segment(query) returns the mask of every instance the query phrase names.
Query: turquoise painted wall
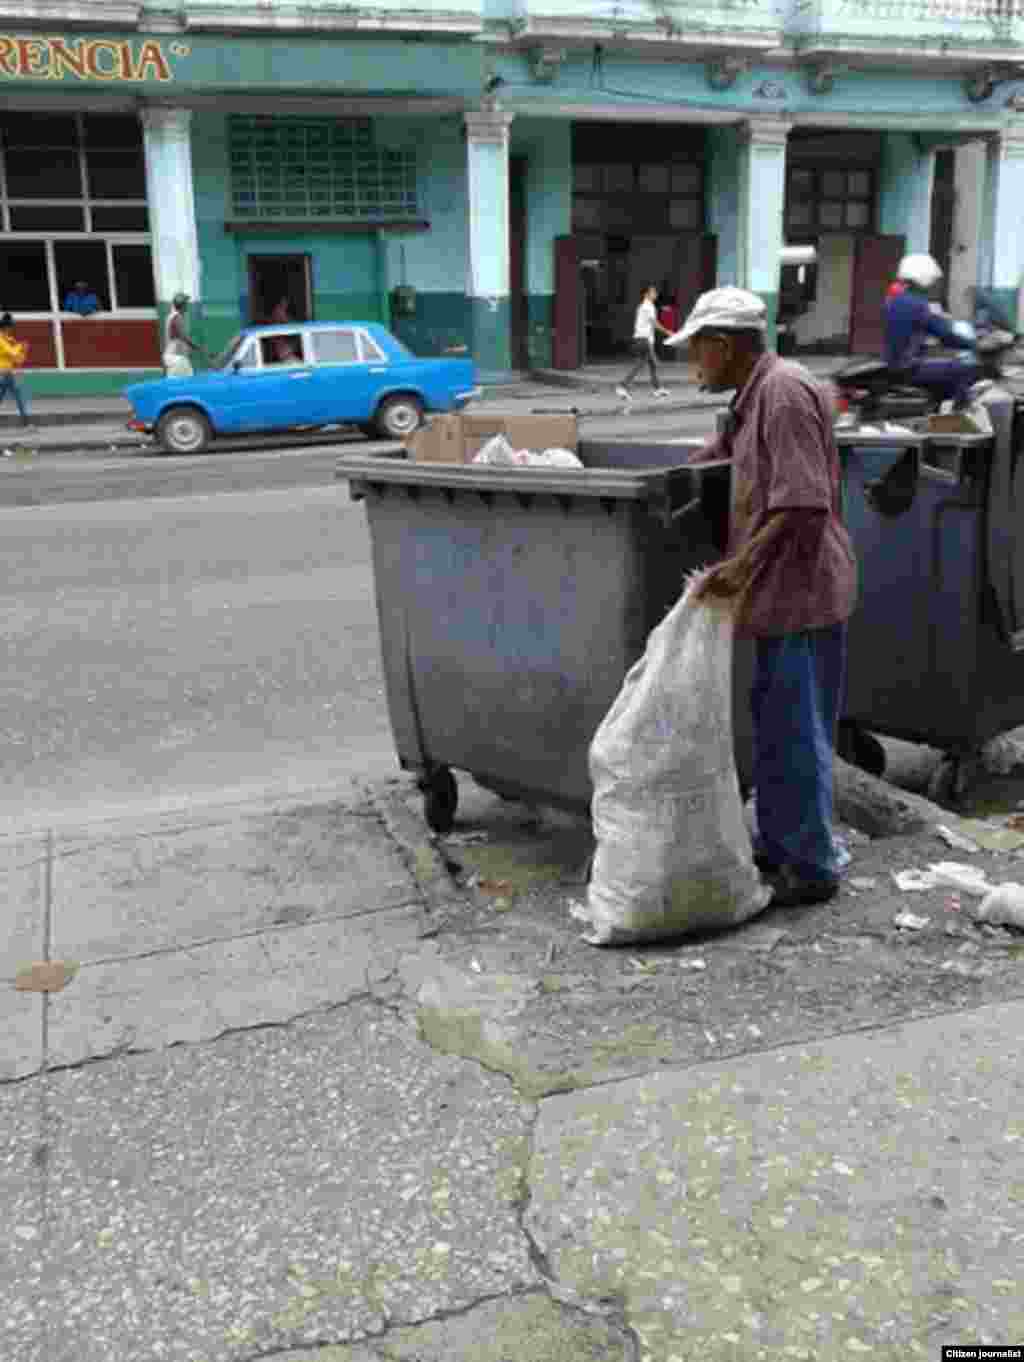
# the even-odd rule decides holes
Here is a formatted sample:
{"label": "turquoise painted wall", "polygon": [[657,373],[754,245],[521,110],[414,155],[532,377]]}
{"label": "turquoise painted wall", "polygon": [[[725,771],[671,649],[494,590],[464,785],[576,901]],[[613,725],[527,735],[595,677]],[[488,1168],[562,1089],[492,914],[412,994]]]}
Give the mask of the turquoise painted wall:
{"label": "turquoise painted wall", "polygon": [[732,127],[710,127],[707,133],[706,210],[707,230],[717,238],[717,263],[716,282],[719,286],[739,283],[739,217],[740,157],[741,149],[739,131]]}
{"label": "turquoise painted wall", "polygon": [[883,150],[878,202],[879,229],[882,233],[906,236],[906,252],[928,253],[930,244],[931,212],[931,194],[934,175],[934,152],[929,149],[922,150],[913,134],[888,131],[883,138]]}
{"label": "turquoise painted wall", "polygon": [[552,295],[554,290],[554,238],[571,232],[572,178],[571,124],[567,119],[558,120],[517,117],[511,127],[510,154],[527,156],[527,235],[525,253],[525,288],[530,295]]}
{"label": "turquoise painted wall", "polygon": [[423,355],[437,354],[447,349],[471,344],[471,320],[467,300],[468,237],[466,145],[463,136],[463,121],[459,114],[431,119],[381,118],[377,123],[377,140],[386,145],[416,145],[421,191],[420,213],[431,224],[428,232],[382,234],[383,287],[386,293],[402,282],[412,285],[417,291],[415,315],[391,319],[395,331],[414,352]]}
{"label": "turquoise painted wall", "polygon": [[572,226],[572,142],[570,121],[517,117],[511,127],[510,154],[527,158],[526,181],[526,204],[527,226],[524,248],[524,289],[526,296],[526,346],[528,363],[533,367],[548,368],[552,362],[555,274],[554,261],[556,237],[569,234]]}
{"label": "turquoise painted wall", "polygon": [[243,325],[251,320],[248,292],[248,257],[252,255],[309,254],[312,258],[312,285],[315,320],[357,319],[387,320],[383,297],[386,285],[376,230],[355,234],[238,235],[225,233],[224,223],[230,216],[228,197],[227,119],[222,115],[204,113],[195,117],[193,125],[193,170],[200,255],[204,322],[204,344],[217,351]]}
{"label": "turquoise painted wall", "polygon": [[570,52],[552,83],[533,82],[525,57],[513,53],[494,57],[494,68],[506,80],[500,95],[505,109],[543,118],[545,105],[562,107],[574,101],[621,108],[623,117],[639,106],[670,102],[675,113],[684,118],[687,107],[735,112],[735,116],[797,113],[805,115],[842,113],[867,114],[880,118],[889,113],[920,119],[923,127],[931,117],[940,131],[955,131],[947,121],[953,115],[959,128],[976,122],[990,125],[1001,117],[1001,108],[976,106],[966,98],[960,72],[941,74],[926,70],[915,76],[904,69],[841,72],[831,93],[824,96],[811,94],[801,71],[758,63],[739,76],[731,88],[718,92],[708,86],[701,61],[659,62],[621,56],[606,48],[600,70],[596,72],[590,51]]}

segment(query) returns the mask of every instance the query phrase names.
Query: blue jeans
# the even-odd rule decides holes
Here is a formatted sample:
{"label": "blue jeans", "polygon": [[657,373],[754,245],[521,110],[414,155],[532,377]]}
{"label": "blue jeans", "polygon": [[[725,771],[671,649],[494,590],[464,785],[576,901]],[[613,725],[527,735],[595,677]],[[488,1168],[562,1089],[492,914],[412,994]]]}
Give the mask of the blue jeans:
{"label": "blue jeans", "polygon": [[28,414],[20,388],[13,371],[0,372],[0,405],[9,393],[12,393],[23,424],[28,424]]}
{"label": "blue jeans", "polygon": [[755,737],[754,778],[759,839],[756,851],[777,865],[789,865],[801,878],[816,881],[836,881],[839,868],[833,834],[833,762],[836,731],[841,710],[846,646],[846,625],[839,624],[827,628],[755,640],[755,672],[751,701]]}
{"label": "blue jeans", "polygon": [[936,358],[919,360],[908,375],[909,382],[916,386],[925,388],[939,400],[951,399],[958,404],[966,403],[969,388],[980,378],[980,368],[974,360]]}

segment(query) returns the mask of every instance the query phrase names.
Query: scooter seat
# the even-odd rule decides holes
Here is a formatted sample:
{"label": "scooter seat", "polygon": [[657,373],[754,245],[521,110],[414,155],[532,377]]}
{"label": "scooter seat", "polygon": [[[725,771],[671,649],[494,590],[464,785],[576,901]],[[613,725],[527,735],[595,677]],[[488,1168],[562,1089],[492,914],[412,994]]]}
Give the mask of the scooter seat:
{"label": "scooter seat", "polygon": [[881,359],[856,360],[831,375],[832,381],[841,386],[854,386],[872,384],[886,380],[890,373],[889,366]]}

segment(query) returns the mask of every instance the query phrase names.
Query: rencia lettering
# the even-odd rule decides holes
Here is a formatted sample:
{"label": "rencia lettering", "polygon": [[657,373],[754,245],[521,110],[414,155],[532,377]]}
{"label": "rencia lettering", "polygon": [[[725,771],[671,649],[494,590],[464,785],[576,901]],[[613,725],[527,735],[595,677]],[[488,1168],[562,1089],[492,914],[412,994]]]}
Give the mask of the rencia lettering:
{"label": "rencia lettering", "polygon": [[62,80],[68,77],[83,81],[144,82],[150,80],[166,82],[172,79],[171,66],[160,42],[148,39],[137,43],[126,40],[96,39],[80,39],[73,41],[58,37],[31,37],[0,34],[0,79]]}

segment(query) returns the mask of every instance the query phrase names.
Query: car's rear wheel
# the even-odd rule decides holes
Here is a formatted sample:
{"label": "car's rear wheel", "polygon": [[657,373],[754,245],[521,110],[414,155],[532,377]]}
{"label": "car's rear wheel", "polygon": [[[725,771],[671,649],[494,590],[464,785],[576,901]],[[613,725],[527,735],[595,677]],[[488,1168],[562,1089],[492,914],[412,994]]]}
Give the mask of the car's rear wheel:
{"label": "car's rear wheel", "polygon": [[376,426],[379,433],[386,438],[402,439],[413,433],[420,425],[424,409],[419,399],[409,393],[390,397],[381,404],[376,415]]}
{"label": "car's rear wheel", "polygon": [[212,429],[205,415],[193,406],[178,406],[170,409],[161,417],[157,427],[157,436],[164,449],[170,453],[191,454],[202,452],[212,440]]}

